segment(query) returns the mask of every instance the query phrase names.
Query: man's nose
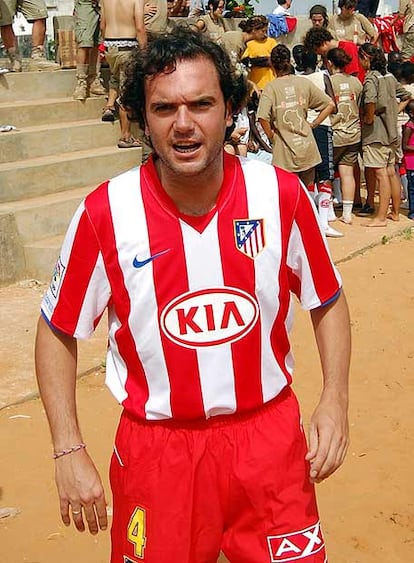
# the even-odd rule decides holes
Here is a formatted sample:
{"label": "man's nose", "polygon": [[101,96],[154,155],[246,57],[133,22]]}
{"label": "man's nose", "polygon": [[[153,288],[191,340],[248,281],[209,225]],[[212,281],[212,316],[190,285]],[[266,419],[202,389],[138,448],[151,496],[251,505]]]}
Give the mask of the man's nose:
{"label": "man's nose", "polygon": [[188,108],[184,105],[178,107],[175,120],[174,127],[176,131],[181,132],[188,132],[194,128],[194,123],[192,118],[191,113]]}

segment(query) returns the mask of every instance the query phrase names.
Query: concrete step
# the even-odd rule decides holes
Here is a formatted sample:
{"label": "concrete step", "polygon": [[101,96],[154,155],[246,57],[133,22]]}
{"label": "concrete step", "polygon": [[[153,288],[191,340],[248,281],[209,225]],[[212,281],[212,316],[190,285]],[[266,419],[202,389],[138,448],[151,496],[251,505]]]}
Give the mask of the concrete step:
{"label": "concrete step", "polygon": [[76,79],[76,71],[71,69],[69,70],[58,70],[56,71],[8,73],[0,76],[0,99],[4,102],[12,102],[18,100],[34,100],[46,97],[54,98],[59,97],[66,97],[71,95],[73,90]]}
{"label": "concrete step", "polygon": [[[72,95],[76,80],[76,69],[60,69],[62,70],[50,71],[34,72],[8,73],[0,76],[0,99],[4,102],[13,102],[17,100],[35,100],[43,98],[49,98],[68,97]],[[103,81],[107,85],[110,71],[106,68],[102,68],[101,73]]]}
{"label": "concrete step", "polygon": [[56,193],[49,194],[36,198],[26,199],[11,203],[0,204],[0,216],[6,214],[13,214],[17,231],[22,244],[26,244],[49,237],[61,235],[65,232],[72,217],[81,200],[97,186],[93,185]]}
{"label": "concrete step", "polygon": [[119,122],[105,123],[95,118],[86,120],[69,122],[62,127],[62,123],[26,127],[16,131],[0,134],[0,163],[9,163],[21,160],[81,150],[92,147],[99,148],[116,144],[120,134]]}
{"label": "concrete step", "polygon": [[97,184],[141,163],[142,148],[130,149],[119,149],[115,146],[96,148],[91,149],[29,159],[0,165],[0,204],[62,191],[89,185]]}
{"label": "concrete step", "polygon": [[74,100],[72,97],[60,98],[54,98],[50,97],[36,100],[23,100],[12,102],[0,102],[0,123],[13,125],[18,128],[46,125],[92,119],[100,119],[106,101],[105,97],[92,97],[87,99],[83,102]]}
{"label": "concrete step", "polygon": [[23,246],[25,261],[25,270],[27,278],[33,278],[40,281],[49,282],[51,278],[53,271],[63,240],[63,235],[58,235],[30,243],[26,244]]}

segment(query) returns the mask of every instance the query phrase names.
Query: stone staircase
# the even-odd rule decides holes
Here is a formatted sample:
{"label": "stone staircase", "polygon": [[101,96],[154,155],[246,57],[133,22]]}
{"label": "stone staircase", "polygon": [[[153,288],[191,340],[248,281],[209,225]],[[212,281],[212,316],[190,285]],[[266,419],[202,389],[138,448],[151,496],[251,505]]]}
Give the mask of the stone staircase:
{"label": "stone staircase", "polygon": [[90,97],[85,102],[73,101],[72,95],[75,79],[75,70],[62,70],[51,72],[35,72],[11,73],[0,76],[0,124],[12,124],[18,130],[0,134],[0,284],[4,285],[26,278],[34,278],[44,281],[48,281],[70,218],[83,197],[101,182],[140,163],[142,156],[142,149],[118,149],[116,143],[119,136],[119,123],[103,123],[100,118],[105,99],[101,97]]}

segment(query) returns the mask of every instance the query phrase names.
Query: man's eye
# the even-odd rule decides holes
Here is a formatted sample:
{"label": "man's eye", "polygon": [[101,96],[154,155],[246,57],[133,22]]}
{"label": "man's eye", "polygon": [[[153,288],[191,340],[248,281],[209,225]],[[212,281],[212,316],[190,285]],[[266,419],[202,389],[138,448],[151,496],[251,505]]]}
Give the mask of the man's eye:
{"label": "man's eye", "polygon": [[172,110],[173,108],[173,106],[172,105],[164,104],[162,105],[155,106],[154,111],[157,113],[166,113]]}
{"label": "man's eye", "polygon": [[197,102],[193,105],[197,108],[207,108],[211,106],[211,102],[208,100],[201,100]]}

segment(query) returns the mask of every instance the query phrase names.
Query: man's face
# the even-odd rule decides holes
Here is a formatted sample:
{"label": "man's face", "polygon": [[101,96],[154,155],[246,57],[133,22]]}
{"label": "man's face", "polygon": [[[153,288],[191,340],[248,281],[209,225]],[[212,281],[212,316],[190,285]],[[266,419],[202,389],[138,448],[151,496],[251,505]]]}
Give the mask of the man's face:
{"label": "man's face", "polygon": [[212,61],[204,56],[193,60],[178,61],[173,72],[161,74],[147,80],[145,87],[145,104],[146,134],[150,136],[153,147],[160,160],[161,172],[176,177],[187,177],[200,175],[204,173],[213,173],[222,163],[221,155],[226,127],[232,123],[231,111],[225,104],[216,69]]}

